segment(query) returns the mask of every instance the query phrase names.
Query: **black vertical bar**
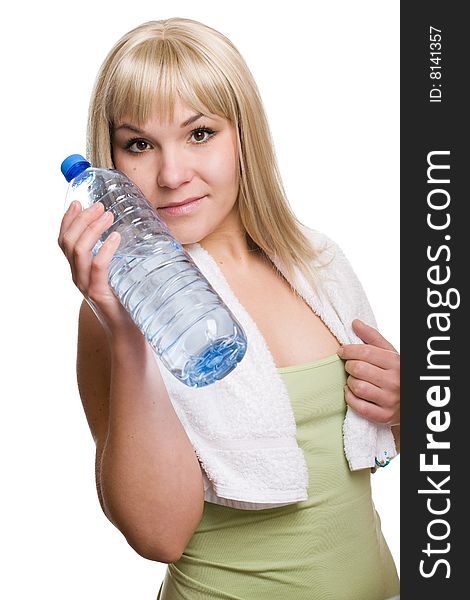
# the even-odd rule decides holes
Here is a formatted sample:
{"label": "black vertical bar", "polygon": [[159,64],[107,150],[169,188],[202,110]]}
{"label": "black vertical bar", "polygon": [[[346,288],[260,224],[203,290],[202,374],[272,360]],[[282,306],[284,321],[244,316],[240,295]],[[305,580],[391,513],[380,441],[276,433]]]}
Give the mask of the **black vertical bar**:
{"label": "black vertical bar", "polygon": [[470,394],[467,374],[470,370],[466,348],[470,330],[468,283],[470,269],[465,268],[470,254],[467,248],[470,232],[466,218],[470,201],[467,182],[470,165],[468,149],[470,108],[466,99],[469,76],[469,25],[464,16],[465,3],[428,0],[419,2],[401,2],[401,350],[402,357],[401,572],[402,599],[450,599],[468,596],[467,570],[467,543],[469,499],[462,490],[469,476],[469,414]]}

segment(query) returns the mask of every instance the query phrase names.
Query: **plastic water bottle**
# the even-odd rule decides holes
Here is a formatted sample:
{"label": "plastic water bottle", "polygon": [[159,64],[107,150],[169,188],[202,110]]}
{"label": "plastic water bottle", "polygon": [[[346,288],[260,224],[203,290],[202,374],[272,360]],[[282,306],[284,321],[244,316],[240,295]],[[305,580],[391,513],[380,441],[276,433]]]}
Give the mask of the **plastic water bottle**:
{"label": "plastic water bottle", "polygon": [[221,379],[230,373],[242,359],[246,351],[247,341],[242,327],[181,245],[175,238],[136,185],[126,176],[117,170],[94,168],[81,155],[71,155],[62,162],[61,169],[69,184],[66,200],[66,208],[74,200],[79,200],[84,209],[99,201],[114,215],[114,222],[103,234],[93,250],[95,254],[112,231],[120,232],[121,242],[109,266],[109,284],[168,370],[183,383],[190,387],[202,387]]}

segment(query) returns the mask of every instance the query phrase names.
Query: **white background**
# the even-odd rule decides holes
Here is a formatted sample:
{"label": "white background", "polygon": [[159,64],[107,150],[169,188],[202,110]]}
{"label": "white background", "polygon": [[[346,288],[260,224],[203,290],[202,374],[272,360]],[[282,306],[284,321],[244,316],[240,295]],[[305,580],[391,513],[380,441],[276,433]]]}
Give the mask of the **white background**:
{"label": "white background", "polygon": [[[101,513],[94,486],[94,445],[84,417],[75,382],[76,317],[81,298],[70,279],[68,266],[56,243],[66,187],[58,167],[67,154],[85,151],[85,127],[88,102],[96,71],[110,48],[122,34],[145,21],[180,16],[200,20],[227,35],[241,51],[257,80],[269,119],[283,179],[292,207],[303,223],[326,233],[342,246],[362,282],[372,304],[382,334],[399,350],[399,3],[369,0],[262,2],[239,0],[233,4],[210,0],[161,2],[149,1],[59,3],[47,1],[12,4],[3,19],[0,54],[2,58],[2,295],[2,411],[0,445],[2,464],[1,524],[2,566],[0,596],[9,600],[30,598],[65,599],[155,599],[166,566],[139,557]],[[384,534],[399,566],[399,458],[372,477],[375,503],[381,517]]]}

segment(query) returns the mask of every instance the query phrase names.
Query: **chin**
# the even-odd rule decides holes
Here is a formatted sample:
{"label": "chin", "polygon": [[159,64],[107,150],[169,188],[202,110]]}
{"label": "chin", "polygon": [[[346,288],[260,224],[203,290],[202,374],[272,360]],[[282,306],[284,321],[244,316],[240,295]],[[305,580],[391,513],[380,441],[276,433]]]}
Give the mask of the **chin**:
{"label": "chin", "polygon": [[201,228],[196,225],[190,225],[178,227],[172,227],[168,225],[168,227],[172,235],[184,246],[199,242],[209,233],[206,231],[201,231]]}

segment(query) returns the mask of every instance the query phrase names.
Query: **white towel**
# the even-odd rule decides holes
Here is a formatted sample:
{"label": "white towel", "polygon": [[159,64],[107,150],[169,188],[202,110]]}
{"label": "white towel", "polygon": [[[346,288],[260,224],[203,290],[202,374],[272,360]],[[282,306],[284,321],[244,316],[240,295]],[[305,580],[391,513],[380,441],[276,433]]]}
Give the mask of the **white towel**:
{"label": "white towel", "polygon": [[[243,509],[265,509],[307,500],[308,474],[305,458],[297,443],[295,419],[286,388],[265,340],[251,317],[235,296],[214,259],[199,243],[184,248],[243,327],[248,341],[246,354],[237,367],[223,379],[203,388],[190,388],[175,378],[156,357],[166,387],[175,410],[186,431],[201,464],[207,501]],[[297,268],[295,281],[291,281],[279,260],[274,255],[269,258],[342,344],[362,343],[352,330],[351,321],[357,317],[376,328],[375,320],[362,287],[340,248],[325,236],[305,227],[304,231],[320,251],[313,266],[327,262],[328,266],[321,269],[323,297],[317,297]],[[376,461],[397,455],[390,427],[372,424],[348,408],[343,428],[345,454],[352,470],[374,467]]]}

